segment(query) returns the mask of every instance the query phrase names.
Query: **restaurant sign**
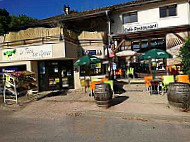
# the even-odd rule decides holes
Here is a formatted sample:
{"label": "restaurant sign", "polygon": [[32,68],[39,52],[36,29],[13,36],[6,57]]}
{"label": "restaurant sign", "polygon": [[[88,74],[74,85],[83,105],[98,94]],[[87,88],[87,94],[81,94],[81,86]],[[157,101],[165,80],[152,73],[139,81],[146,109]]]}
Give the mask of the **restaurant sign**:
{"label": "restaurant sign", "polygon": [[130,32],[146,31],[148,30],[157,29],[158,28],[158,24],[156,23],[150,23],[148,24],[138,25],[130,26],[124,25],[124,31],[125,33]]}
{"label": "restaurant sign", "polygon": [[33,46],[18,48],[7,49],[3,50],[2,54],[3,60],[4,61],[23,60],[28,60],[28,59],[32,60],[41,59],[45,58],[52,57],[53,53],[52,55],[52,45],[42,45],[40,46]]}

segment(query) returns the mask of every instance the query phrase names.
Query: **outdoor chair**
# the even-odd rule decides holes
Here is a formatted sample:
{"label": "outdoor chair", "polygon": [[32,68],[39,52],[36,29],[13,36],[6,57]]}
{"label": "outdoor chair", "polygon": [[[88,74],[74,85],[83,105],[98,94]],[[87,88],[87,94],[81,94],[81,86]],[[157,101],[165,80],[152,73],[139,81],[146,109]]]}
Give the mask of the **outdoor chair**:
{"label": "outdoor chair", "polygon": [[177,75],[176,78],[176,82],[187,83],[189,83],[190,81],[189,80],[189,76],[187,75]]}
{"label": "outdoor chair", "polygon": [[91,82],[97,81],[101,81],[101,79],[97,78],[91,78]]}
{"label": "outdoor chair", "polygon": [[117,69],[115,72],[116,77],[117,76],[121,76],[120,77],[123,75],[122,70],[122,69]]}
{"label": "outdoor chair", "polygon": [[131,74],[134,79],[134,68],[128,68],[126,72],[126,73],[128,79]]}
{"label": "outdoor chair", "polygon": [[94,81],[90,83],[90,91],[91,97],[93,95],[96,84],[100,84],[102,82],[100,81]]}
{"label": "outdoor chair", "polygon": [[82,90],[85,89],[85,94],[87,90],[87,87],[88,89],[90,85],[90,81],[88,80],[81,79],[80,81],[82,89]]}
{"label": "outdoor chair", "polygon": [[148,76],[145,76],[144,78],[146,89],[148,92],[150,89],[151,85],[150,81],[154,78],[153,77],[152,75]]}
{"label": "outdoor chair", "polygon": [[175,82],[174,77],[173,75],[165,75],[167,76],[162,76],[162,80],[163,80],[161,85],[162,87],[162,93],[163,91],[164,89],[166,93],[166,91],[167,91],[170,83],[174,83]]}
{"label": "outdoor chair", "polygon": [[110,86],[112,90],[112,91],[114,95],[114,84],[113,80],[107,80],[109,81],[104,81],[104,83],[109,84],[110,84]]}
{"label": "outdoor chair", "polygon": [[91,97],[93,95],[96,84],[104,83],[109,84],[110,84],[110,86],[112,90],[113,94],[114,94],[113,84],[113,80],[105,80],[107,79],[100,81],[94,81],[90,83],[90,85]]}
{"label": "outdoor chair", "polygon": [[107,78],[102,78],[101,81],[102,82],[110,80]]}
{"label": "outdoor chair", "polygon": [[179,66],[179,75],[183,75],[184,73],[182,70],[182,68],[183,67]]}
{"label": "outdoor chair", "polygon": [[85,84],[86,84],[84,79],[81,79],[80,81],[82,89],[84,86],[85,88]]}

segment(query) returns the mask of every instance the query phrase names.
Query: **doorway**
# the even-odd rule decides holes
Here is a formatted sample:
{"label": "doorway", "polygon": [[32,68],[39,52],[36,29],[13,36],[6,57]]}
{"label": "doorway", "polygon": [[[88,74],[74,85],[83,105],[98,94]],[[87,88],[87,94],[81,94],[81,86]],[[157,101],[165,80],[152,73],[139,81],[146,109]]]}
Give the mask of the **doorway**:
{"label": "doorway", "polygon": [[60,61],[39,61],[38,65],[39,67],[39,85],[40,91],[56,90],[65,89],[73,89],[74,87],[73,67],[73,61],[71,60],[62,60]]}

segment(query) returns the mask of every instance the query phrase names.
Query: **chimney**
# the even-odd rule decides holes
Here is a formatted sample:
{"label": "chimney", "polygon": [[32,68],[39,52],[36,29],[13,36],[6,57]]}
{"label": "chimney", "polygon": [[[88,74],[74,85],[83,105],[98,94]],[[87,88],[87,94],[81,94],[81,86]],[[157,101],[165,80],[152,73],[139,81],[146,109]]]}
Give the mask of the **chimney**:
{"label": "chimney", "polygon": [[70,6],[68,5],[64,5],[64,13],[65,15],[69,15],[70,13]]}

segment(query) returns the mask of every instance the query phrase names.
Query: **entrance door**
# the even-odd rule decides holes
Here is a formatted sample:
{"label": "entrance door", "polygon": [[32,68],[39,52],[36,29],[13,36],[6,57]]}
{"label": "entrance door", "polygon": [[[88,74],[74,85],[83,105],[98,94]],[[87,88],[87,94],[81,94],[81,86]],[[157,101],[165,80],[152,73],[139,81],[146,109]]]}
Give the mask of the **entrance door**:
{"label": "entrance door", "polygon": [[74,84],[73,69],[73,62],[71,61],[63,61],[60,63],[61,69],[61,78],[62,82],[61,85],[62,83],[62,88],[67,88],[72,89],[74,88]]}
{"label": "entrance door", "polygon": [[61,88],[60,83],[60,74],[59,63],[57,62],[48,62],[48,90],[57,90]]}
{"label": "entrance door", "polygon": [[63,88],[69,89],[74,88],[74,84],[73,69],[73,61],[71,60],[64,60],[60,61],[40,61],[39,64],[39,83],[40,91],[55,90],[59,90]]}

